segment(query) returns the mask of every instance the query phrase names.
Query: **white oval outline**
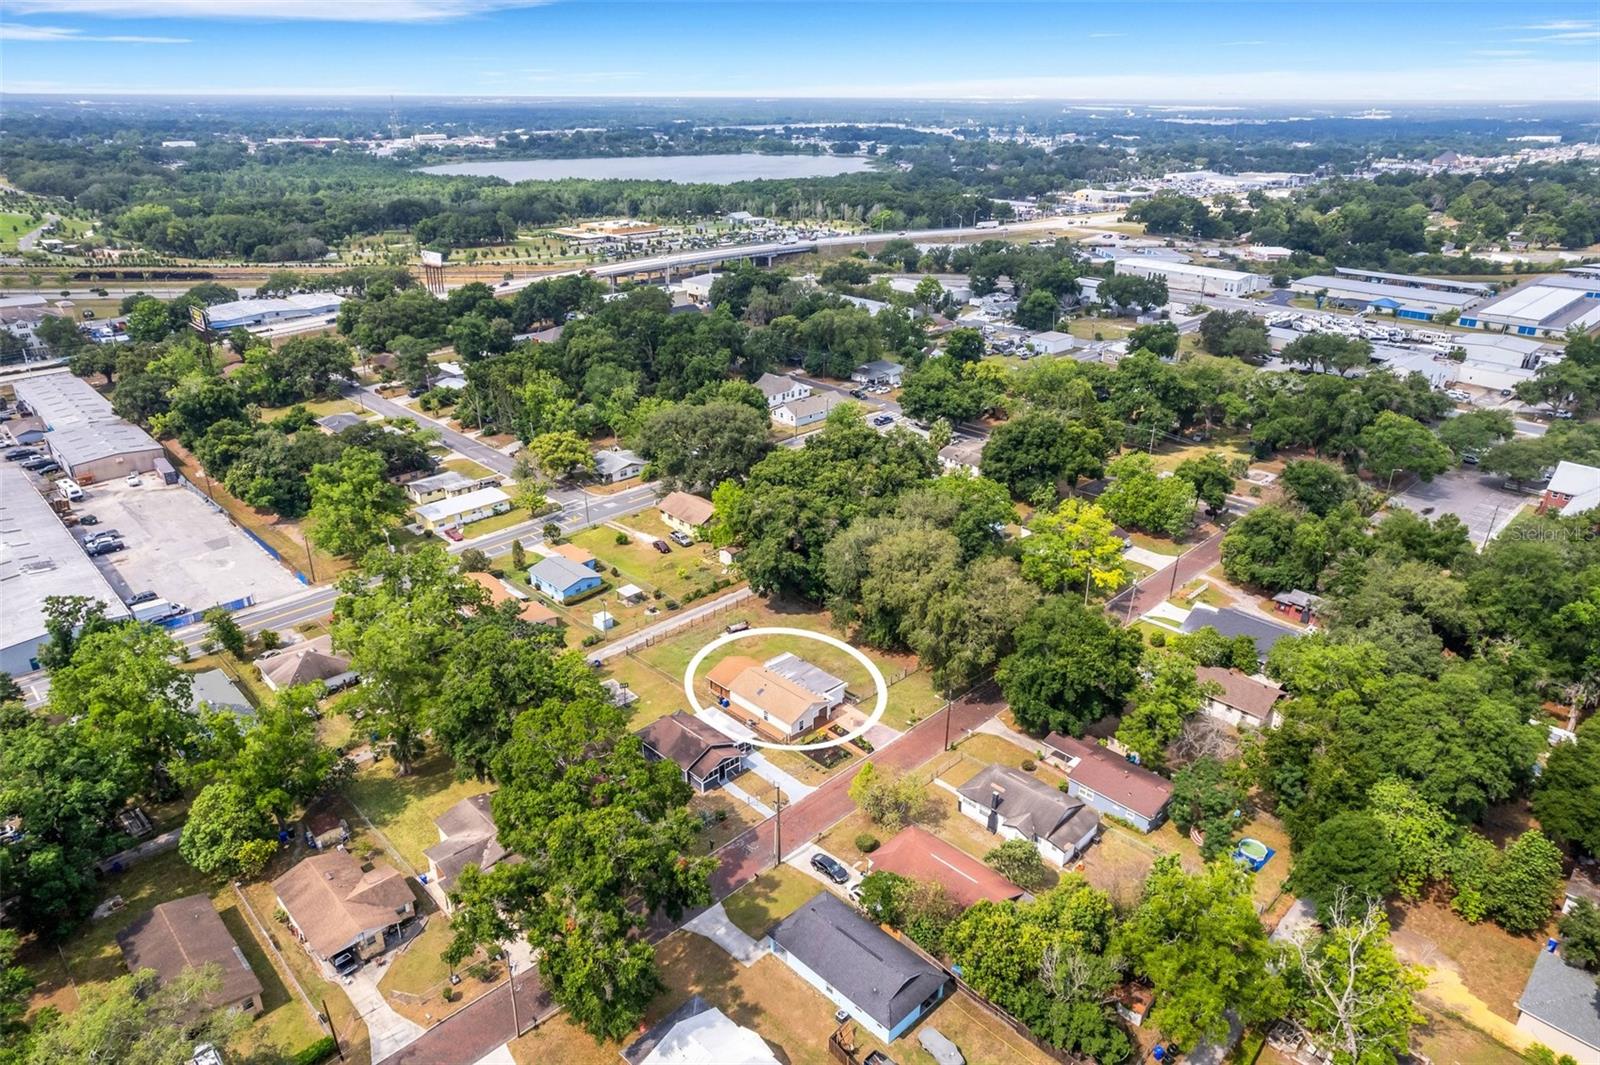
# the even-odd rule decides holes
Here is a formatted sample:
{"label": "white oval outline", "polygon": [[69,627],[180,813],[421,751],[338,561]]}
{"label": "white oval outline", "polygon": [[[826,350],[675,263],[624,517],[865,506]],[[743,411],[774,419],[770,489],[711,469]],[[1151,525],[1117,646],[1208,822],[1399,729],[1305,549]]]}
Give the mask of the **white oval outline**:
{"label": "white oval outline", "polygon": [[690,660],[685,671],[683,688],[690,705],[697,715],[705,710],[694,693],[694,676],[701,662],[714,650],[743,638],[767,635],[787,635],[815,639],[847,652],[865,666],[876,686],[877,694],[873,712],[859,728],[835,740],[806,744],[788,744],[754,738],[747,741],[754,746],[766,749],[800,751],[829,749],[863,736],[869,728],[881,721],[887,706],[887,683],[880,669],[860,650],[839,638],[810,630],[788,627],[759,627],[732,633],[723,633],[700,649]]}

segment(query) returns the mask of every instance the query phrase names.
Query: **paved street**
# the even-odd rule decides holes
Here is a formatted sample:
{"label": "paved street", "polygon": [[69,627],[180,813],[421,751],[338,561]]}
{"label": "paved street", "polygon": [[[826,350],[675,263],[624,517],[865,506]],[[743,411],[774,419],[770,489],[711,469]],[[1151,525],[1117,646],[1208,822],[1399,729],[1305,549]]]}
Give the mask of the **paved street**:
{"label": "paved street", "polygon": [[476,1062],[520,1034],[529,1030],[555,1014],[557,1008],[534,971],[519,971],[514,978],[515,1002],[506,982],[470,1003],[405,1046],[383,1058],[373,1057],[374,1065],[451,1065]]}
{"label": "paved street", "polygon": [[1218,532],[1188,550],[1172,565],[1125,589],[1106,604],[1107,613],[1131,623],[1167,598],[1174,588],[1181,587],[1219,561],[1222,533]]}

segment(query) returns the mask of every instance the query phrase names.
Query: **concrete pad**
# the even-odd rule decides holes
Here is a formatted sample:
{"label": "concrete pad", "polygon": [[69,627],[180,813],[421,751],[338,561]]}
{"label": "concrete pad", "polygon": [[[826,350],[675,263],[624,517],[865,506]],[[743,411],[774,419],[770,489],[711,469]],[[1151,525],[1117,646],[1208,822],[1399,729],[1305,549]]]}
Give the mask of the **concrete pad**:
{"label": "concrete pad", "polygon": [[722,904],[718,903],[685,923],[683,927],[714,942],[747,968],[753,965],[769,951],[731,921]]}
{"label": "concrete pad", "polygon": [[1486,542],[1499,534],[1522,509],[1532,504],[1532,497],[1508,490],[1493,477],[1465,468],[1442,473],[1431,482],[1418,482],[1393,497],[1390,501],[1434,520],[1443,514],[1454,514],[1467,526],[1474,549],[1481,551]]}

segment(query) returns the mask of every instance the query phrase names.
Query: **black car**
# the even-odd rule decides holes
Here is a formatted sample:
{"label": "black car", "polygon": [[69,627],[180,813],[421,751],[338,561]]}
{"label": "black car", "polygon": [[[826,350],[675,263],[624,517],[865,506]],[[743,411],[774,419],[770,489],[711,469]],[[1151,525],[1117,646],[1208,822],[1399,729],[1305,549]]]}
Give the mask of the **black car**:
{"label": "black car", "polygon": [[26,459],[31,459],[39,457],[38,453],[34,450],[29,448],[15,448],[5,453],[4,457],[6,461],[18,461]]}
{"label": "black car", "polygon": [[846,884],[849,879],[849,872],[844,865],[828,855],[818,852],[811,857],[810,863],[814,869],[826,876],[836,884]]}
{"label": "black car", "polygon": [[91,514],[84,514],[79,517],[79,525],[92,526],[99,524],[99,519],[95,516]]}
{"label": "black car", "polygon": [[126,600],[126,604],[130,606],[141,604],[158,598],[155,592],[146,590],[133,595]]}
{"label": "black car", "polygon": [[888,415],[881,415],[872,419],[872,425],[876,427],[882,427],[892,424],[894,420],[892,416]]}
{"label": "black car", "polygon": [[36,455],[21,462],[22,468],[27,470],[36,471],[47,465],[52,465],[54,461],[46,456]]}
{"label": "black car", "polygon": [[656,539],[652,543],[652,547],[660,553],[667,554],[671,553],[671,548],[664,540]]}
{"label": "black car", "polygon": [[58,463],[52,460],[45,460],[42,464],[32,463],[25,464],[24,468],[28,469],[42,476],[60,471],[61,467]]}
{"label": "black car", "polygon": [[361,961],[355,954],[346,952],[336,955],[329,962],[340,976],[349,976],[361,968]]}

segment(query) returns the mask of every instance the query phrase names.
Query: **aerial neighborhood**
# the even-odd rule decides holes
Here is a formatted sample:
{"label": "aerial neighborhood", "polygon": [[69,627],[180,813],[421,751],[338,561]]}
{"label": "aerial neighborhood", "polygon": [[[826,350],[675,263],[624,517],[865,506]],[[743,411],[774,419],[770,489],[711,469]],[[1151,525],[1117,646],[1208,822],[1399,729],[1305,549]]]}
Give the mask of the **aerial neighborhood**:
{"label": "aerial neighborhood", "polygon": [[[1595,13],[1454,10],[1460,36],[1510,34],[1518,54],[1417,60],[1331,4],[1293,6],[1319,42],[1268,45],[1279,12],[1132,2],[1087,28],[1066,8],[1028,6],[1001,62],[976,47],[994,7],[858,5],[654,8],[419,2],[314,12],[304,5],[77,5],[21,4],[7,13],[0,241],[0,1065],[895,1065],[1600,1065],[1600,157]],[[244,52],[199,60],[202,43],[245,28],[306,84],[384,85],[352,95],[279,93]],[[898,87],[825,93],[837,58]],[[1444,9],[1402,0],[1384,18],[1428,30]],[[366,54],[379,42],[417,67],[404,86]],[[1238,59],[1224,94],[1200,56]],[[1152,49],[1131,72],[1125,19]],[[1055,72],[1069,41],[1085,72]]]}

